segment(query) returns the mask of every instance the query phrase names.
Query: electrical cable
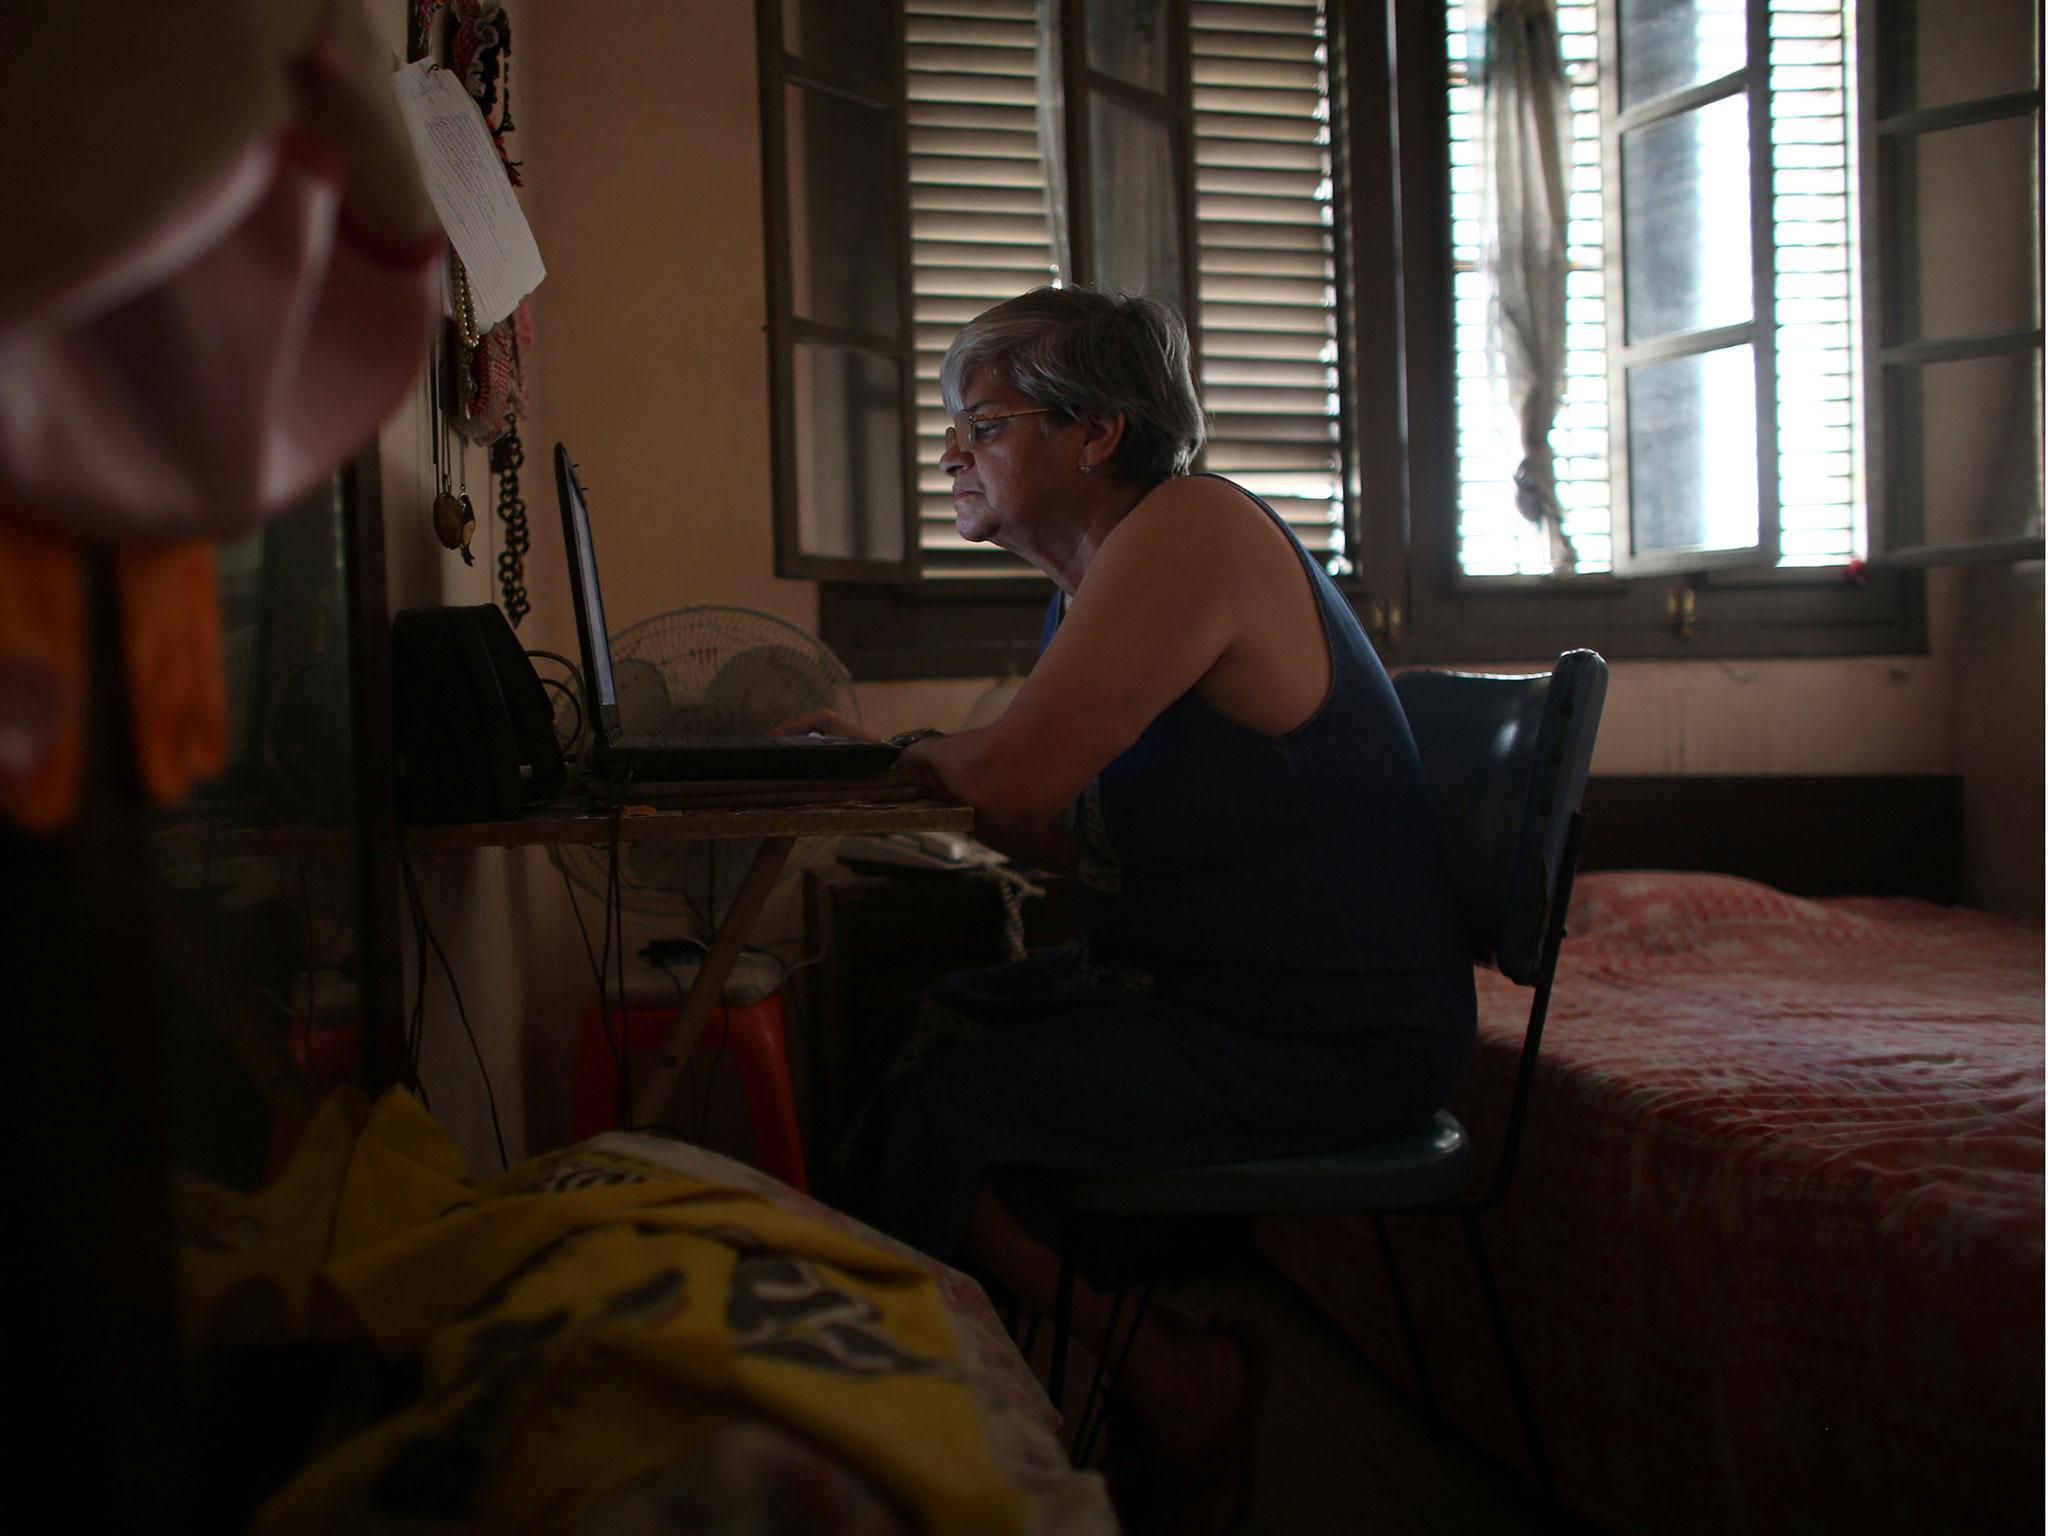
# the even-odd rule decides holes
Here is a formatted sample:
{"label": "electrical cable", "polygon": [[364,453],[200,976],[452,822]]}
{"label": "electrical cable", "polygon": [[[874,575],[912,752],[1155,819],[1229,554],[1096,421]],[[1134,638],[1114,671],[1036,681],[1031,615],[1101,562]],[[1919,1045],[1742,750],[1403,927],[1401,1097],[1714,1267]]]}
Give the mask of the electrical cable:
{"label": "electrical cable", "polygon": [[411,891],[421,926],[448,983],[466,1037],[485,1089],[490,1120],[502,1169],[509,1169],[509,1158],[506,1151],[493,1085],[478,1042],[468,1017],[453,969],[425,914],[424,903],[419,893],[402,838],[399,844],[400,867],[405,883]]}
{"label": "electrical cable", "polygon": [[580,689],[582,682],[580,668],[566,657],[554,651],[542,648],[529,648],[524,653],[529,657],[539,657],[555,661],[567,671]]}
{"label": "electrical cable", "polygon": [[[697,1140],[700,1145],[705,1141],[718,1071],[730,1039],[730,1007],[722,987],[719,998],[721,1033],[706,1075],[703,1093],[699,1105]],[[718,842],[709,841],[707,910],[715,915]]]}
{"label": "electrical cable", "polygon": [[624,1072],[621,1042],[613,1027],[606,991],[605,975],[595,952],[572,885],[566,872],[560,864],[555,864],[564,886],[565,893],[578,927],[587,961],[592,972],[597,991],[597,1002],[601,1027],[616,1071]]}
{"label": "electrical cable", "polygon": [[304,941],[304,976],[306,992],[306,1003],[303,1030],[305,1046],[305,1068],[317,1092],[324,1097],[329,1087],[315,1057],[313,1037],[317,1024],[315,981],[317,969],[311,898],[306,870],[305,856],[301,853],[295,859]]}
{"label": "electrical cable", "polygon": [[[676,1020],[679,1026],[687,1001],[687,989],[681,979],[668,964],[652,959],[647,950],[642,950],[638,955],[652,967],[659,970],[669,979],[677,994]],[[694,1050],[685,1061],[684,1068],[688,1085],[688,1100],[694,1106],[699,1103],[695,1066]]]}
{"label": "electrical cable", "polygon": [[424,1011],[428,965],[423,908],[409,879],[404,884],[411,916],[416,964],[416,983],[412,1009],[407,1028],[408,1088],[420,1101],[423,1107],[431,1111],[431,1101],[420,1072],[420,1062],[424,1030]]}
{"label": "electrical cable", "polygon": [[632,1030],[626,992],[623,893],[619,851],[622,807],[615,805],[610,808],[608,819],[608,858],[606,904],[606,965],[610,966],[615,948],[617,963],[617,1007],[621,1045],[617,1060],[618,1077],[615,1106],[615,1124],[625,1130],[631,1122],[633,1108],[630,1069]]}
{"label": "electrical cable", "polygon": [[561,680],[537,676],[542,686],[563,691],[576,708],[576,725],[568,741],[562,748],[565,758],[572,762],[576,760],[587,728],[582,674],[577,665],[561,654],[547,649],[535,648],[525,651],[526,657],[547,659],[561,666],[568,675],[569,683],[565,685]]}
{"label": "electrical cable", "polygon": [[584,730],[583,705],[575,690],[558,679],[540,677],[536,679],[543,688],[552,689],[562,693],[575,710],[575,722],[567,741],[559,745],[565,759],[574,760],[578,754]]}

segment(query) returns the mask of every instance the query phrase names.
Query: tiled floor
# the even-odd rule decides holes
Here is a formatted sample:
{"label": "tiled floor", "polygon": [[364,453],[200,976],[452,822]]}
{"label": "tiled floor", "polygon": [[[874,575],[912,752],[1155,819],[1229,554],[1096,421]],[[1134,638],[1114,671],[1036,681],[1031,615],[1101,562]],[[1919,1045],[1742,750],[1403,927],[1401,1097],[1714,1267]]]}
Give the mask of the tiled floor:
{"label": "tiled floor", "polygon": [[[1271,1385],[1260,1428],[1252,1527],[1257,1536],[1517,1536],[1543,1531],[1532,1494],[1518,1476],[1454,1437],[1439,1441],[1420,1411],[1276,1275],[1248,1265],[1216,1279],[1175,1289],[1173,1304],[1199,1316],[1250,1316],[1263,1327],[1273,1352]],[[1077,1408],[1080,1387],[1069,1394]]]}

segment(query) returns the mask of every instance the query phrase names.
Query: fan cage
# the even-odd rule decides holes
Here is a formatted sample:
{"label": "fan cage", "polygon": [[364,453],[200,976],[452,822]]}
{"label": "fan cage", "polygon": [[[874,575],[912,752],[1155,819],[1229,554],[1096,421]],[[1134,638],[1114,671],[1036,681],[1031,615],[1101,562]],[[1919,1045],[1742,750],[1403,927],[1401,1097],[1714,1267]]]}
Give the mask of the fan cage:
{"label": "fan cage", "polygon": [[[732,605],[696,604],[654,615],[612,635],[611,651],[622,733],[657,737],[676,734],[767,735],[789,718],[827,708],[858,725],[860,710],[849,671],[819,640],[801,627],[767,611]],[[753,840],[697,843],[627,842],[619,846],[617,880],[622,910],[645,916],[686,919],[699,938],[708,938],[734,898],[760,844]],[[576,887],[602,901],[608,899],[610,852],[606,847],[552,846],[549,855]],[[799,838],[779,879],[789,881],[827,856],[834,838]]]}

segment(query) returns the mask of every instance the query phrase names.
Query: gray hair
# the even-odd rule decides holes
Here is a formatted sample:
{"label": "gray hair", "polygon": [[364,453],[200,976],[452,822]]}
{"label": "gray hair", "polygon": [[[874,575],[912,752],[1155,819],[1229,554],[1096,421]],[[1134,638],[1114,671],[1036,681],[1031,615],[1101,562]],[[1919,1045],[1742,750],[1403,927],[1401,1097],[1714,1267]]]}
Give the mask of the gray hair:
{"label": "gray hair", "polygon": [[1192,382],[1187,328],[1174,309],[1159,300],[1082,288],[1041,287],[996,305],[967,323],[951,342],[940,372],[946,409],[959,411],[965,382],[972,373],[986,368],[1038,405],[1051,408],[1051,420],[1099,421],[1121,412],[1126,422],[1121,442],[1102,468],[1119,482],[1148,486],[1187,472],[1206,437],[1203,413]]}

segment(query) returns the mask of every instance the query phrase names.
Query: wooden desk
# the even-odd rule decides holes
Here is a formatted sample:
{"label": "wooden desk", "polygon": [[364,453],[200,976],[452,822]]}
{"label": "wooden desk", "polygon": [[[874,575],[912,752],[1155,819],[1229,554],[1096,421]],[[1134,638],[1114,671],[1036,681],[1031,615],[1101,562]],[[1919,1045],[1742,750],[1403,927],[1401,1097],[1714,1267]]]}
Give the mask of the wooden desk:
{"label": "wooden desk", "polygon": [[[406,827],[402,839],[409,852],[431,853],[502,847],[572,844],[609,846],[615,833],[620,843],[759,840],[755,854],[730,908],[716,930],[701,969],[686,994],[654,1074],[635,1094],[632,1124],[650,1124],[667,1106],[683,1066],[719,998],[797,838],[930,830],[969,831],[974,817],[968,806],[921,797],[760,805],[728,803],[738,795],[711,791],[706,797],[727,802],[707,805],[627,808],[616,814],[583,808],[547,810],[510,822]],[[759,796],[770,801],[802,798],[780,787],[761,786]]]}

